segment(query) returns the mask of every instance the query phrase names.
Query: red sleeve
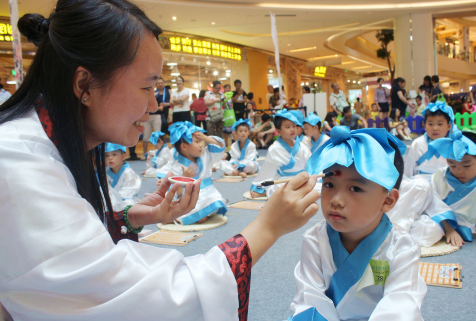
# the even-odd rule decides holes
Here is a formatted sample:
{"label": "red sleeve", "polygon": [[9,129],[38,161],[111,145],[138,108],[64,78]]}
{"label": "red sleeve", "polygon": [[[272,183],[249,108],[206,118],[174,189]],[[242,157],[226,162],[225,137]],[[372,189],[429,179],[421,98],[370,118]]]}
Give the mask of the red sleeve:
{"label": "red sleeve", "polygon": [[239,321],[246,321],[248,315],[249,299],[250,285],[252,261],[251,253],[247,241],[242,235],[238,234],[227,241],[219,245],[219,247],[225,255],[228,261],[237,283],[239,306]]}
{"label": "red sleeve", "polygon": [[129,231],[128,230],[126,234],[122,234],[121,231],[122,226],[125,226],[125,223],[123,219],[122,220],[123,215],[123,211],[119,211],[121,212],[114,212],[114,221],[112,222],[111,223],[109,219],[108,222],[108,226],[107,224],[108,231],[114,243],[117,244],[120,240],[124,239],[128,239],[132,241],[138,242],[138,235]]}

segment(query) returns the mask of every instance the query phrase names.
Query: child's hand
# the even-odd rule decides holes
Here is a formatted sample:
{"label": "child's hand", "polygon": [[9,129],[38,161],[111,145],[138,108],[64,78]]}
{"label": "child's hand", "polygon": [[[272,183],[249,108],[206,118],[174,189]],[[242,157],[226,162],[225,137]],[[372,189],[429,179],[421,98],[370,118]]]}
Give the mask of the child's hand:
{"label": "child's hand", "polygon": [[461,237],[458,232],[453,229],[451,230],[453,231],[448,231],[446,234],[446,239],[447,243],[451,243],[454,246],[458,246],[460,247],[465,243]]}
{"label": "child's hand", "polygon": [[182,175],[186,177],[193,178],[195,173],[195,167],[193,163],[186,168],[185,166],[181,165],[182,169],[183,169],[183,173]]}
{"label": "child's hand", "polygon": [[147,158],[147,160],[152,159],[154,156],[150,153],[148,153]]}
{"label": "child's hand", "polygon": [[199,131],[196,132],[192,135],[197,136],[195,137],[202,141],[206,139],[208,137],[205,134]]}

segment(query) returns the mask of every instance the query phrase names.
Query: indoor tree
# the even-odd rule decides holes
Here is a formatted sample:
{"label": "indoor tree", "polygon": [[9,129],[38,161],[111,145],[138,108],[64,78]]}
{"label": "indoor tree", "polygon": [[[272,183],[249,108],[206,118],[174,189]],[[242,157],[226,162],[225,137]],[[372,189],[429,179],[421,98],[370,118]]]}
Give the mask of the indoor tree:
{"label": "indoor tree", "polygon": [[377,57],[381,59],[386,59],[389,67],[391,84],[393,84],[393,82],[395,74],[395,66],[394,64],[392,69],[392,64],[390,58],[390,54],[392,53],[388,50],[388,46],[391,41],[394,41],[394,30],[392,29],[383,29],[376,32],[376,37],[380,44],[380,48],[376,51],[377,53]]}

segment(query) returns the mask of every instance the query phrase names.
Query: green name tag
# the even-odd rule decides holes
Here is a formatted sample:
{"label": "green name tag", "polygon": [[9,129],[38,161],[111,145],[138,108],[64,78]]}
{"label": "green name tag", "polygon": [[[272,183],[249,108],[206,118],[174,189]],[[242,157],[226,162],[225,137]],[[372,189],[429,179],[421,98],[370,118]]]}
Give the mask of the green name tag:
{"label": "green name tag", "polygon": [[379,284],[383,287],[385,284],[387,277],[389,276],[390,270],[388,261],[382,260],[375,260],[371,259],[369,264],[370,264],[373,273],[374,279],[374,285],[378,285]]}

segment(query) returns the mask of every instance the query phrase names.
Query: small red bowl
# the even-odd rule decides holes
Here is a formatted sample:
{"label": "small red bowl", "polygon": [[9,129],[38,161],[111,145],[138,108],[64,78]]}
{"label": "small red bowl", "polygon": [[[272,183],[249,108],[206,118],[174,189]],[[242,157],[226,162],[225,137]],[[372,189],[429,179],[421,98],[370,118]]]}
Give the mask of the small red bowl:
{"label": "small red bowl", "polygon": [[182,186],[180,187],[184,187],[189,183],[194,183],[196,180],[192,178],[180,176],[175,176],[173,177],[169,177],[169,182],[173,184],[178,183]]}

